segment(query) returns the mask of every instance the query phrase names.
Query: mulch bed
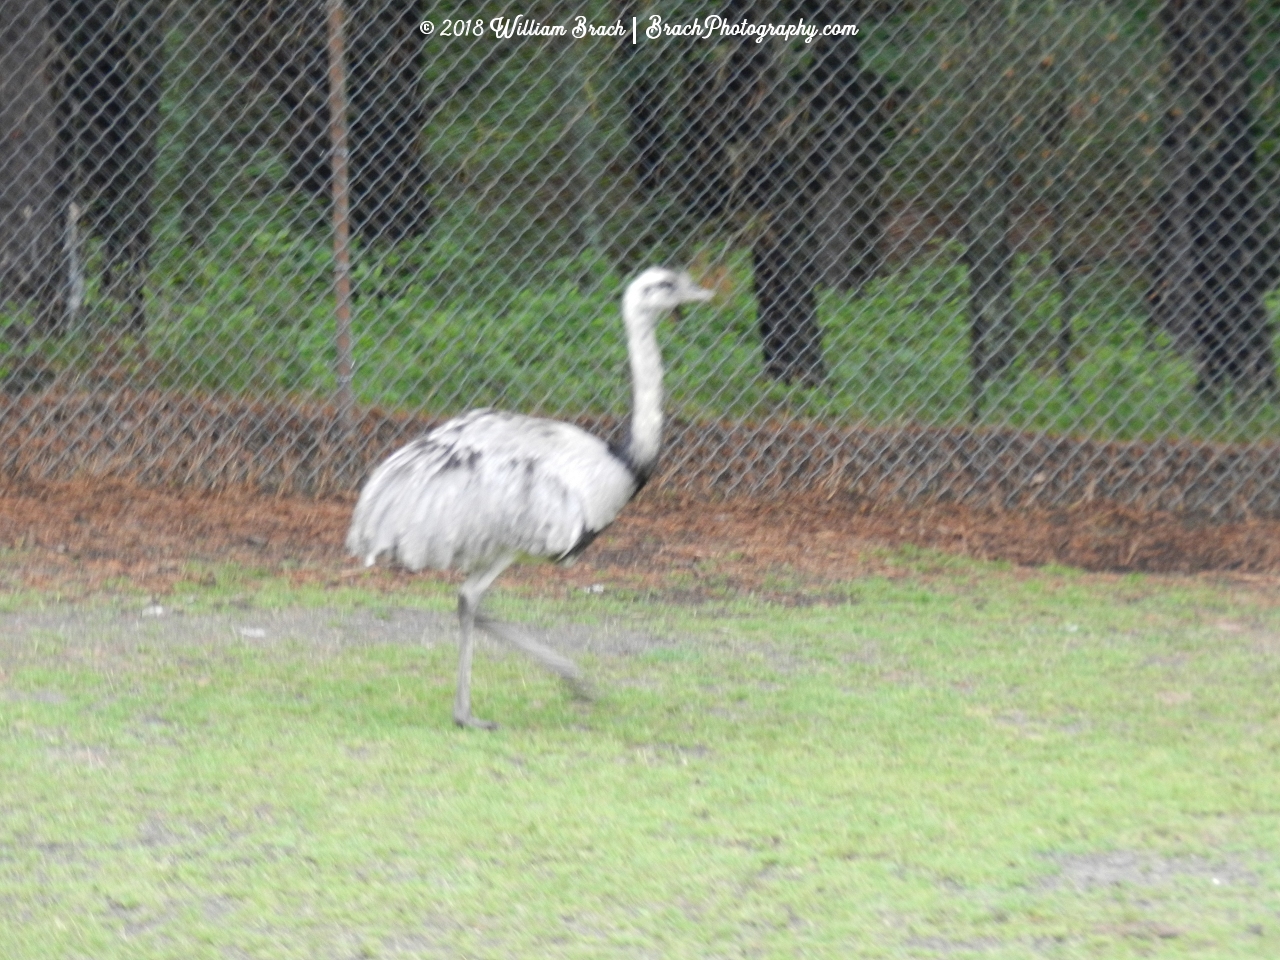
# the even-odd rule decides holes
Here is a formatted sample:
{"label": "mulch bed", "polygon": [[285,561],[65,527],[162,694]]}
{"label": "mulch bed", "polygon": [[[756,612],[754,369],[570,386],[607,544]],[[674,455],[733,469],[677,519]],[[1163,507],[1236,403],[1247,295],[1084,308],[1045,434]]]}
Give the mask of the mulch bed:
{"label": "mulch bed", "polygon": [[[1193,517],[1095,503],[1057,510],[994,510],[955,505],[912,505],[818,492],[768,499],[699,497],[647,490],[572,568],[524,567],[508,579],[539,589],[557,584],[586,587],[595,583],[672,593],[751,592],[789,600],[862,575],[900,573],[906,561],[889,549],[906,543],[980,559],[1005,559],[1021,565],[1062,564],[1091,570],[1164,572],[1231,571],[1267,580],[1280,573],[1280,522],[1267,519],[1213,524]],[[367,583],[393,585],[409,575],[394,571],[366,573],[343,553],[342,544],[354,498],[264,494],[247,488],[205,492],[189,488],[162,488],[111,478],[58,482],[7,482],[0,486],[0,547],[16,551],[0,562],[0,583],[77,593],[99,590],[121,580],[160,596],[191,575],[189,564],[231,562],[289,574],[297,579],[336,583],[363,577]]]}
{"label": "mulch bed", "polygon": [[[665,433],[661,486],[668,491],[721,497],[843,494],[920,504],[947,501],[981,509],[1043,511],[1082,507],[1105,511],[1108,503],[1124,503],[1153,516],[1162,512],[1209,516],[1221,523],[1280,517],[1280,445],[1211,443],[1191,440],[1111,441],[993,428],[893,425],[831,426],[799,419],[755,422],[670,422]],[[245,487],[265,492],[317,496],[343,495],[358,488],[371,464],[434,423],[430,418],[374,409],[356,411],[344,427],[333,409],[314,403],[203,396],[126,387],[82,390],[54,388],[13,398],[0,393],[0,476],[30,480],[71,480],[81,476],[118,477],[152,485],[181,484],[208,489]],[[581,416],[574,422],[607,440],[620,438],[623,426],[612,416]]]}

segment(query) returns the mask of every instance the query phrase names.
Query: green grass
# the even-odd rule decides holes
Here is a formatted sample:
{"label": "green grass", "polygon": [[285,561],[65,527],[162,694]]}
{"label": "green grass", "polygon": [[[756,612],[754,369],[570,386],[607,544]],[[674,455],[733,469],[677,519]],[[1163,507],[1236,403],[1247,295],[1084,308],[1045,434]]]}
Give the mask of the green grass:
{"label": "green grass", "polygon": [[[636,652],[603,652],[585,661],[605,693],[596,705],[578,706],[523,660],[481,652],[476,669],[476,712],[503,722],[496,735],[457,731],[447,720],[455,656],[447,643],[326,644],[301,633],[271,641],[184,641],[184,624],[226,612],[242,617],[307,608],[336,622],[363,607],[387,617],[404,605],[448,611],[448,592],[434,584],[403,594],[304,591],[243,571],[211,591],[186,583],[164,602],[186,612],[148,621],[126,642],[54,625],[0,649],[0,956],[34,957],[588,956],[1259,957],[1280,955],[1280,639],[1280,614],[1267,597],[1204,582],[1092,577],[1056,569],[1029,574],[918,555],[918,575],[849,584],[850,604],[790,609],[732,597],[714,606],[675,607],[632,597],[496,598],[499,613],[553,623],[625,626],[659,638]],[[107,623],[142,606],[129,598],[66,612]]]}

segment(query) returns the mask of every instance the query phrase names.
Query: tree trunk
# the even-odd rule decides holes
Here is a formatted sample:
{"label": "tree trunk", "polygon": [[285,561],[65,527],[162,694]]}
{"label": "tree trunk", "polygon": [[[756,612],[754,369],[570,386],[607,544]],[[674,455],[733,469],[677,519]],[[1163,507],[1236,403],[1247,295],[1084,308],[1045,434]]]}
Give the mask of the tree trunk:
{"label": "tree trunk", "polygon": [[[421,19],[418,0],[352,0],[348,8],[348,78],[351,121],[351,214],[354,233],[365,241],[398,240],[423,233],[430,228],[429,180],[420,143],[427,117],[422,88],[425,45],[416,28]],[[327,52],[323,3],[316,0],[276,0],[258,5],[237,3],[233,13],[236,52],[285,108],[284,145],[292,185],[323,199],[330,194],[330,161]]]}
{"label": "tree trunk", "polygon": [[[672,78],[632,77],[628,112],[637,182],[655,189],[662,175],[672,180],[683,211],[703,221],[721,217],[750,232],[757,310],[765,372],[780,381],[815,384],[825,376],[816,286],[825,277],[834,286],[859,288],[876,270],[883,205],[880,190],[886,116],[882,86],[874,75],[862,71],[857,38],[819,37],[803,48],[811,59],[802,77],[789,70],[784,44],[747,37],[719,41],[707,56],[691,55],[687,77],[670,98],[679,108],[678,137],[668,137],[657,104]],[[789,7],[748,0],[731,0],[725,18],[763,23],[800,16]],[[849,3],[829,0],[817,12],[805,11],[807,22],[844,25],[857,20]],[[624,61],[634,64],[636,55],[624,50]]]}
{"label": "tree trunk", "polygon": [[63,182],[74,203],[84,202],[90,229],[104,239],[106,287],[110,294],[128,305],[127,329],[138,334],[145,329],[145,282],[151,250],[152,206],[159,107],[161,10],[157,0],[51,0],[49,14],[61,53],[57,72],[60,160]]}
{"label": "tree trunk", "polygon": [[[671,79],[657,72],[652,61],[643,55],[644,49],[640,44],[633,44],[630,33],[619,39],[618,61],[626,92],[624,98],[631,144],[631,163],[635,184],[646,194],[653,194],[663,187],[669,171],[667,164],[668,146],[664,121],[665,91]],[[637,3],[629,2],[621,5],[620,19],[625,24],[630,24],[632,17],[639,18],[642,11]],[[643,22],[637,29],[644,30]]]}
{"label": "tree trunk", "polygon": [[1012,366],[1016,358],[1013,312],[1013,253],[1009,238],[1013,166],[1001,134],[986,127],[977,139],[979,165],[974,171],[974,181],[968,193],[964,233],[965,247],[964,258],[968,271],[971,366],[976,411],[984,387]]}
{"label": "tree trunk", "polygon": [[[813,42],[812,61],[799,86],[797,103],[784,103],[776,92],[781,78],[773,64],[756,72],[767,87],[746,100],[753,138],[761,147],[760,162],[747,172],[750,199],[760,221],[753,248],[754,278],[765,371],[777,380],[815,385],[825,377],[816,289],[821,270],[819,199],[846,171],[840,167],[860,117],[856,114],[861,88],[859,51],[855,38],[819,38]],[[828,3],[814,17],[820,23],[846,23],[842,4]]]}
{"label": "tree trunk", "polygon": [[322,0],[271,0],[261,3],[229,0],[234,62],[243,63],[259,83],[270,92],[282,107],[281,135],[289,185],[319,197],[328,197],[330,190],[330,163],[327,42],[325,9]]}
{"label": "tree trunk", "polygon": [[[3,0],[3,21],[0,25],[0,301],[34,303],[41,326],[51,330],[62,325],[69,294],[62,256],[65,217],[58,184],[55,104],[49,81],[53,49],[44,0]],[[28,330],[11,328],[3,332],[12,339],[26,341]]]}
{"label": "tree trunk", "polygon": [[[680,121],[679,166],[675,178],[680,190],[681,206],[688,212],[706,219],[739,212],[757,200],[751,177],[770,136],[769,130],[778,106],[776,80],[771,71],[770,45],[746,39],[732,38],[716,45],[711,59],[694,60],[688,82],[681,92],[683,110]],[[733,22],[745,16],[757,19],[751,0],[731,0],[725,16]]]}
{"label": "tree trunk", "polygon": [[428,176],[420,145],[427,119],[422,84],[427,45],[416,29],[422,17],[418,0],[357,0],[351,4],[350,72],[352,159],[352,223],[357,235],[367,240],[397,241],[427,231],[431,218]]}
{"label": "tree trunk", "polygon": [[1069,114],[1065,92],[1061,89],[1050,92],[1040,123],[1045,152],[1043,169],[1048,207],[1049,253],[1059,295],[1057,310],[1058,327],[1055,346],[1055,364],[1058,375],[1074,400],[1075,396],[1071,381],[1072,370],[1073,328],[1076,306],[1074,274],[1079,264],[1072,237],[1066,235],[1070,221],[1069,200],[1071,193],[1067,160],[1064,144]]}
{"label": "tree trunk", "polygon": [[[828,93],[822,97],[821,124],[825,126],[826,180],[815,202],[820,282],[828,287],[857,293],[879,272],[882,255],[881,246],[887,206],[883,186],[886,172],[883,164],[894,114],[910,95],[908,87],[887,89],[882,77],[871,71],[857,69],[861,60],[855,38],[834,41],[816,40],[819,73],[825,77]],[[908,6],[901,0],[882,0],[859,6],[827,0],[819,5],[814,24],[850,24],[872,18],[882,31]]]}
{"label": "tree trunk", "polygon": [[[853,77],[833,77],[828,102],[821,105],[824,166],[828,173],[815,201],[816,252],[821,282],[831,288],[858,292],[877,273],[880,265],[880,246],[886,205],[882,188],[884,173],[882,161],[887,145],[885,136],[891,101],[879,76],[864,70]],[[842,73],[848,64],[830,64]]]}
{"label": "tree trunk", "polygon": [[[752,251],[758,322],[761,335],[765,370],[770,377],[788,383],[797,382],[813,386],[825,377],[816,295],[817,264],[812,251],[813,230],[803,198],[795,205],[775,201],[766,214]],[[794,181],[779,172],[771,185],[783,188]]]}
{"label": "tree trunk", "polygon": [[1013,365],[1017,355],[1014,318],[1012,314],[1014,273],[1010,229],[1014,164],[1009,152],[1009,115],[1005,106],[1009,99],[999,68],[1003,49],[1003,4],[988,5],[980,0],[970,0],[968,22],[971,54],[974,58],[974,83],[969,95],[975,98],[969,162],[970,182],[965,202],[964,253],[969,283],[970,354],[973,416],[978,417],[986,385]]}
{"label": "tree trunk", "polygon": [[1166,117],[1164,150],[1167,179],[1160,201],[1151,261],[1148,303],[1153,319],[1196,364],[1198,392],[1215,399],[1231,389],[1246,398],[1275,387],[1275,367],[1264,295],[1276,278],[1275,246],[1267,241],[1256,176],[1256,138],[1252,127],[1246,33],[1247,13],[1243,0],[1168,0],[1160,13],[1171,67],[1172,106]]}

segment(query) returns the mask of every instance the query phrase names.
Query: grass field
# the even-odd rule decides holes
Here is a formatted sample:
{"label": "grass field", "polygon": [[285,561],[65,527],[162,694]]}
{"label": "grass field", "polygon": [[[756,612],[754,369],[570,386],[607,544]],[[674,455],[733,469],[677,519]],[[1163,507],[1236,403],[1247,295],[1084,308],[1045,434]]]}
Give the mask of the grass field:
{"label": "grass field", "polygon": [[456,731],[448,720],[455,660],[447,590],[429,582],[400,592],[304,587],[244,570],[219,570],[216,587],[200,587],[197,572],[160,604],[125,594],[67,606],[34,594],[11,597],[0,626],[0,955],[9,958],[550,956],[1111,957],[1280,957],[1280,612],[1268,592],[1237,584],[1017,570],[921,554],[910,576],[848,583],[845,603],[781,606],[742,597],[685,606],[607,591],[550,601],[498,591],[498,612],[531,621],[585,663],[603,693],[598,703],[579,705],[525,661],[490,647],[476,661],[477,713],[503,723],[497,734]]}

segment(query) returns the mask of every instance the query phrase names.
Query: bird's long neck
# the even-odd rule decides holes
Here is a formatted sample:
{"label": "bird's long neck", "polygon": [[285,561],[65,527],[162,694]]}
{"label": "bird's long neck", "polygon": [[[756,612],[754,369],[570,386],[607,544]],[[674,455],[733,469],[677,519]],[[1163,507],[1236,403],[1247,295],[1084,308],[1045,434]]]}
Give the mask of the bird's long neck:
{"label": "bird's long neck", "polygon": [[641,486],[646,482],[656,467],[661,443],[662,421],[662,366],[660,353],[652,324],[628,324],[628,350],[632,375],[633,403],[630,434],[625,452],[627,461]]}

